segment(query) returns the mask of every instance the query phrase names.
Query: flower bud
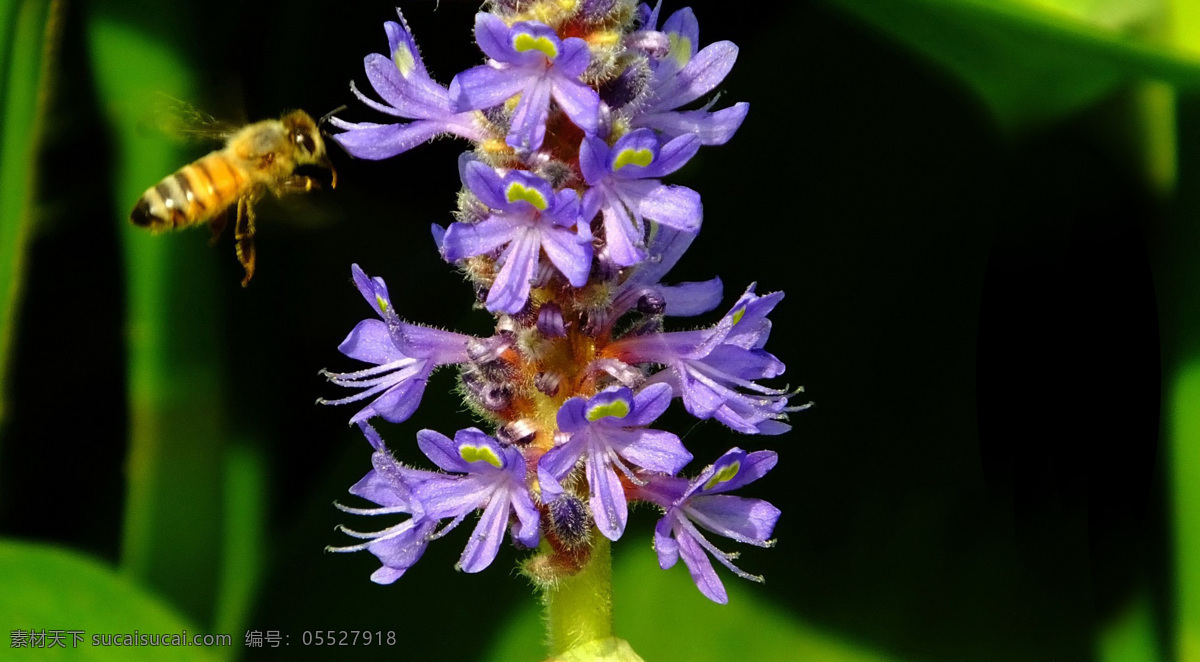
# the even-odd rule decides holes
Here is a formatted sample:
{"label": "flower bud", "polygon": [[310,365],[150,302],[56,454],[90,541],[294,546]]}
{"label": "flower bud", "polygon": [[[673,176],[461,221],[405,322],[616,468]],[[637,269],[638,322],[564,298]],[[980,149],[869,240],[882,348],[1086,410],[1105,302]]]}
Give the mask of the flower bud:
{"label": "flower bud", "polygon": [[544,335],[551,338],[561,338],[566,336],[566,330],[561,308],[557,303],[548,303],[541,306],[538,313],[537,322],[537,326],[540,332]]}
{"label": "flower bud", "polygon": [[509,445],[526,446],[532,443],[538,431],[533,422],[528,419],[519,419],[505,424],[499,427],[496,432],[496,438],[501,442]]}
{"label": "flower bud", "polygon": [[567,547],[576,547],[586,543],[590,537],[591,527],[591,516],[583,501],[577,497],[568,494],[560,497],[549,505],[550,525],[557,536]]}

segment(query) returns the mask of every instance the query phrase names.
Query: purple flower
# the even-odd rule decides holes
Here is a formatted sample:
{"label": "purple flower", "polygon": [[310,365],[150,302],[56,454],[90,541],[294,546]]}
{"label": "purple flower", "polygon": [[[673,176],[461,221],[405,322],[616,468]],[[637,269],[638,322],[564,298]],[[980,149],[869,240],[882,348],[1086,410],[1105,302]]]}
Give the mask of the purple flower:
{"label": "purple flower", "polygon": [[336,505],[344,512],[361,515],[412,514],[411,518],[381,531],[362,533],[339,526],[344,533],[367,541],[356,545],[340,547],[328,547],[326,551],[349,552],[366,549],[378,557],[384,565],[371,575],[372,581],[381,584],[390,584],[403,575],[407,569],[416,563],[424,552],[437,521],[423,518],[423,508],[411,493],[414,486],[436,474],[403,466],[394,459],[375,430],[367,423],[360,423],[361,429],[375,449],[372,458],[373,469],[350,489],[350,493],[377,504],[380,508],[362,509]]}
{"label": "purple flower", "polygon": [[[714,43],[697,52],[698,24],[691,8],[684,8],[671,15],[663,26],[669,45],[665,53],[655,50],[647,53],[653,73],[642,103],[631,105],[636,109],[630,120],[633,127],[653,128],[668,137],[690,134],[697,136],[703,145],[717,145],[726,143],[739,128],[748,111],[748,104],[740,101],[729,108],[713,112],[707,110],[716,100],[697,110],[681,111],[677,109],[698,99],[711,91],[724,80],[736,61],[738,50],[736,45],[728,41]],[[645,17],[643,33],[655,31],[661,2],[652,11],[644,4],[639,7]],[[657,43],[653,40],[635,37],[629,41],[635,44],[640,42]]]}
{"label": "purple flower", "polygon": [[666,511],[655,527],[654,544],[662,569],[672,568],[681,556],[699,590],[708,598],[720,604],[729,602],[726,592],[705,551],[740,577],[761,582],[761,577],[746,573],[732,563],[736,555],[723,552],[710,543],[696,526],[743,543],[764,547],[772,546],[771,534],[781,512],[767,501],[722,494],[755,481],[771,470],[777,462],[777,454],[771,451],[746,452],[734,447],[691,481],[667,476],[648,476],[643,486],[637,489],[635,497],[659,504]]}
{"label": "purple flower", "polygon": [[346,373],[321,372],[336,385],[364,389],[349,397],[333,400],[320,399],[317,403],[336,405],[349,403],[379,395],[351,418],[350,423],[357,423],[376,415],[395,423],[406,421],[419,405],[428,377],[440,365],[463,363],[468,360],[467,348],[473,337],[407,323],[400,320],[391,304],[384,281],[379,278],[369,278],[356,263],[352,268],[353,279],[358,290],[382,319],[363,319],[337,348],[346,356],[372,364],[377,367]]}
{"label": "purple flower", "polygon": [[596,91],[580,82],[580,77],[588,67],[590,55],[586,41],[578,38],[560,39],[552,28],[537,22],[518,22],[509,27],[499,17],[486,13],[477,13],[475,24],[475,37],[480,48],[490,59],[488,63],[465,71],[454,78],[449,90],[452,107],[457,112],[484,109],[499,105],[516,95],[522,95],[513,113],[506,143],[518,151],[525,153],[539,149],[543,142],[551,97],[576,125],[589,134],[598,130],[600,100]]}
{"label": "purple flower", "polygon": [[675,285],[664,285],[660,281],[678,261],[697,235],[693,232],[686,232],[660,225],[653,227],[647,247],[647,259],[637,265],[615,293],[609,316],[610,322],[615,322],[618,317],[635,306],[644,312],[657,312],[644,310],[649,301],[661,302],[661,314],[668,316],[694,316],[710,311],[720,304],[723,293],[723,284],[719,277],[707,281],[682,283]]}
{"label": "purple flower", "polygon": [[523,456],[516,448],[502,446],[494,439],[474,427],[458,431],[453,440],[432,430],[421,430],[417,435],[419,447],[439,468],[459,475],[435,474],[414,487],[413,494],[424,509],[424,517],[433,520],[454,519],[433,537],[440,537],[456,527],[471,512],[483,508],[483,514],[456,566],[460,570],[470,573],[479,572],[488,566],[495,558],[512,514],[517,516],[510,529],[513,540],[530,549],[538,544],[540,516],[525,483],[526,466]]}
{"label": "purple flower", "polygon": [[594,136],[586,136],[580,148],[580,167],[585,180],[590,187],[583,197],[584,217],[591,218],[597,210],[603,214],[607,255],[618,266],[629,266],[643,261],[646,256],[644,245],[644,218],[692,234],[697,233],[703,216],[699,194],[689,188],[661,184],[658,178],[678,170],[695,154],[701,144],[694,135],[680,136],[661,146],[654,132],[641,128],[623,136],[610,148],[603,140]]}
{"label": "purple flower", "polygon": [[626,498],[618,470],[633,483],[641,482],[626,465],[626,461],[647,471],[675,474],[692,459],[675,434],[645,428],[664,412],[672,400],[671,388],[664,384],[653,384],[635,394],[628,388],[620,387],[604,391],[589,399],[574,396],[560,407],[557,416],[559,431],[571,435],[565,443],[550,450],[539,461],[538,474],[545,502],[552,501],[563,493],[561,482],[575,467],[581,457],[586,459],[586,475],[590,492],[590,506],[597,527],[604,536],[612,540],[619,539],[625,528],[628,512]]}
{"label": "purple flower", "polygon": [[416,121],[396,124],[354,123],[332,118],[331,123],[347,131],[333,137],[352,155],[364,159],[378,160],[397,155],[440,134],[452,134],[474,141],[482,140],[485,132],[477,125],[474,112],[457,112],[452,110],[447,89],[433,81],[428,75],[414,40],[401,13],[400,24],[386,21],[385,26],[389,42],[390,58],[373,52],[364,59],[369,82],[386,103],[379,103],[365,96],[351,83],[352,92],[366,105],[387,114]]}
{"label": "purple flower", "polygon": [[451,262],[505,248],[499,259],[502,265],[489,291],[485,306],[489,311],[511,313],[519,312],[528,300],[531,280],[536,273],[542,251],[575,288],[586,284],[592,258],[591,235],[587,223],[581,223],[579,198],[573,190],[565,189],[556,193],[546,181],[526,171],[511,171],[503,177],[490,167],[480,162],[469,162],[463,169],[464,184],[492,212],[479,223],[453,223],[439,240],[444,258]]}
{"label": "purple flower", "polygon": [[771,325],[766,316],[784,295],[781,291],[760,297],[755,295],[753,283],[715,327],[692,331],[670,332],[624,337],[606,349],[605,354],[630,364],[657,363],[668,367],[653,375],[649,381],[670,384],[682,398],[686,409],[700,419],[715,418],[736,431],[748,434],[781,434],[791,428],[785,422],[787,413],[804,407],[787,407],[789,392],[762,386],[753,380],[776,377],[784,372],[784,363],[762,349],[769,335]]}

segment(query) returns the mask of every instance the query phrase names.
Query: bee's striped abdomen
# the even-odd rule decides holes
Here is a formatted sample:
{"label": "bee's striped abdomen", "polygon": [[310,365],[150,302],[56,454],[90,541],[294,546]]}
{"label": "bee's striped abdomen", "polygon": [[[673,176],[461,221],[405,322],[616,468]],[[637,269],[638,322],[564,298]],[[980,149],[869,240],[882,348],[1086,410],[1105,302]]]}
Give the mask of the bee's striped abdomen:
{"label": "bee's striped abdomen", "polygon": [[157,230],[175,229],[205,222],[226,209],[242,195],[247,184],[246,178],[227,162],[223,153],[218,151],[210,154],[166,177],[156,185],[146,190],[131,213],[131,221],[136,225]]}

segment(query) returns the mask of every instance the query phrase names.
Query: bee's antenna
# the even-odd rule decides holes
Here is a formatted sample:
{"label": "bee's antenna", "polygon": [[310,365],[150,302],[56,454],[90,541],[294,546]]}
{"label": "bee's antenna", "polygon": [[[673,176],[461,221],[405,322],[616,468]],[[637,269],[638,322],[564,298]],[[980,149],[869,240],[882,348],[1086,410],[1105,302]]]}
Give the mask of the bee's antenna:
{"label": "bee's antenna", "polygon": [[323,115],[318,122],[318,126],[324,133],[324,126],[332,116],[340,112],[348,109],[348,105],[344,104]]}

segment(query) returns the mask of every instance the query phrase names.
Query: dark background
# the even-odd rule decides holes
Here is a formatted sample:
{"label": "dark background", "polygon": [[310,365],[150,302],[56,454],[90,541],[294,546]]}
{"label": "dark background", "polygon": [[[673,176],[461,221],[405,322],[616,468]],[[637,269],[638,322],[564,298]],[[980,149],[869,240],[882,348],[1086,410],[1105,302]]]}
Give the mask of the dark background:
{"label": "dark background", "polygon": [[[738,563],[769,580],[750,589],[823,629],[902,657],[943,660],[1072,660],[1093,658],[1094,636],[1142,589],[1158,611],[1166,608],[1167,535],[1158,440],[1160,361],[1158,318],[1148,252],[1161,216],[1109,121],[1127,100],[1123,90],[1085,112],[1015,137],[1000,135],[983,107],[952,78],[834,9],[808,3],[694,3],[704,44],[729,38],[742,48],[718,106],[748,100],[749,118],[729,145],[707,148],[672,180],[703,194],[705,227],[672,280],[724,279],[728,304],[752,281],[760,292],[785,290],[768,348],[788,365],[787,380],[815,402],[783,437],[739,437],[713,421],[697,425],[680,410],[667,417],[702,466],[733,445],[779,452],[779,466],[752,491],[783,509],[774,550],[749,550]],[[347,541],[332,526],[350,520],[330,505],[369,468],[369,447],[345,425],[352,409],[314,407],[316,396],[341,396],[316,371],[354,368],[335,346],[368,311],[348,280],[352,261],[388,281],[395,306],[410,320],[486,334],[490,316],[470,309],[471,288],[435,255],[428,224],[451,221],[460,141],[445,138],[383,163],[355,161],[338,152],[339,190],[259,206],[259,272],[244,291],[228,237],[219,246],[222,319],[213,321],[235,378],[229,400],[235,430],[264,444],[270,468],[268,574],[251,621],[257,629],[391,629],[399,617],[414,631],[410,659],[437,656],[451,640],[455,658],[482,656],[489,639],[461,635],[463,622],[481,629],[531,598],[508,547],[488,571],[471,577],[453,570],[465,533],[434,543],[416,569],[390,588],[367,581],[377,562],[371,555],[329,556],[321,548]],[[12,414],[0,460],[0,533],[62,544],[118,560],[126,437],[123,283],[116,219],[135,201],[111,199],[106,165],[111,149],[91,85],[77,6],[68,25],[42,184],[43,220],[33,244],[12,382]],[[395,17],[389,4],[293,1],[249,5],[194,3],[196,31],[179,37],[205,44],[206,102],[219,115],[240,104],[252,121],[298,106],[317,116],[348,102],[347,120],[386,121],[355,103],[346,86],[352,77],[366,88],[361,57],[387,49],[382,23]],[[469,35],[477,4],[413,2],[405,11],[432,75],[443,84],[480,59]],[[439,372],[410,422],[379,427],[400,458],[419,463],[412,434],[425,427],[447,432],[474,424],[451,393],[453,375]],[[629,530],[649,534],[655,515],[640,510]],[[204,242],[206,232],[162,236],[163,241]],[[652,553],[622,540],[613,555]]]}

